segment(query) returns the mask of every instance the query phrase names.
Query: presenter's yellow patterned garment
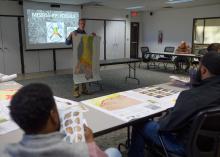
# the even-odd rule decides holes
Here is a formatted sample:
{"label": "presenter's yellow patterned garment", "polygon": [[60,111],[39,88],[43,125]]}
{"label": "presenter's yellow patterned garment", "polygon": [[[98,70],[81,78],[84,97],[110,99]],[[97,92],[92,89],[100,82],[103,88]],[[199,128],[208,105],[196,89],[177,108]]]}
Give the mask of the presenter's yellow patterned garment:
{"label": "presenter's yellow patterned garment", "polygon": [[87,80],[93,78],[92,70],[92,66],[93,54],[94,54],[93,49],[93,43],[94,37],[92,36],[83,35],[81,39],[80,43],[78,47],[78,61],[77,65],[75,69],[75,74],[85,74],[85,77]]}

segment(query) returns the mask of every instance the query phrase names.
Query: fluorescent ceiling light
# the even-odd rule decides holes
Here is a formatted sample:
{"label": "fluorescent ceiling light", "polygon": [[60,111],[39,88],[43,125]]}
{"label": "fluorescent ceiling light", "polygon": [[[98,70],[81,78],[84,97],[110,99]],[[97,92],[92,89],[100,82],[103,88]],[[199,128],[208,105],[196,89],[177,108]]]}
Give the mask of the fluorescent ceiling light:
{"label": "fluorescent ceiling light", "polygon": [[145,7],[143,6],[134,6],[136,7],[131,7],[125,8],[129,10],[136,9],[141,9]]}
{"label": "fluorescent ceiling light", "polygon": [[167,0],[169,1],[165,3],[171,4],[184,3],[188,2],[192,2],[194,0]]}

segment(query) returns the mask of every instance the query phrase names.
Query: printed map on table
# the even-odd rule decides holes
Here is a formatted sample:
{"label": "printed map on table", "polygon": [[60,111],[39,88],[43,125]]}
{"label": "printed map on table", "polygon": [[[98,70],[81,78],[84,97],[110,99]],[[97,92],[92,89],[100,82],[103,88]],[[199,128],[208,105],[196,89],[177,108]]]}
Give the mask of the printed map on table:
{"label": "printed map on table", "polygon": [[111,95],[105,96],[98,98],[93,99],[90,101],[91,103],[92,104],[103,109],[110,111],[112,111],[120,109],[126,108],[130,106],[136,105],[142,103],[142,102],[125,96],[123,95],[117,94],[113,94]]}
{"label": "printed map on table", "polygon": [[162,87],[156,86],[149,86],[151,87],[147,87],[139,88],[134,90],[126,91],[126,93],[132,97],[137,98],[139,98],[141,100],[145,100],[154,104],[160,104],[161,107],[166,108],[170,108],[174,107],[175,104],[178,97],[180,93],[180,92],[174,89],[170,89]]}
{"label": "printed map on table", "polygon": [[173,95],[174,94],[176,94],[180,92],[175,90],[170,89],[162,88],[164,87],[150,86],[152,87],[147,87],[141,88],[134,90],[132,90],[141,94],[148,95],[146,96],[151,96],[157,98],[162,98]]}
{"label": "printed map on table", "polygon": [[5,101],[11,100],[13,96],[17,91],[19,89],[7,89],[5,90],[0,90],[0,101],[7,100]]}
{"label": "printed map on table", "polygon": [[154,102],[141,100],[138,98],[134,98],[130,96],[125,92],[121,93],[117,93],[97,98],[89,100],[83,101],[82,103],[86,105],[97,109],[105,113],[113,116],[121,120],[126,122],[153,114],[157,112],[159,112],[163,110],[164,109]]}
{"label": "printed map on table", "polygon": [[0,104],[8,104],[9,106],[9,103],[13,96],[13,95],[23,86],[13,81],[10,81],[6,82],[0,83]]}

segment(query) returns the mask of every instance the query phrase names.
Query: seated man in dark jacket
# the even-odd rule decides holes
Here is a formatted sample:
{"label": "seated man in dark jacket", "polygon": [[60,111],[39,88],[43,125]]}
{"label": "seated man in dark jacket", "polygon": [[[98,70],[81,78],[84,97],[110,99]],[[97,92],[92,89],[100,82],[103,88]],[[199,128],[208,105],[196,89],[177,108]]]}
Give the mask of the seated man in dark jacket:
{"label": "seated man in dark jacket", "polygon": [[165,143],[167,150],[176,154],[185,155],[185,147],[188,140],[191,123],[193,119],[199,111],[209,108],[216,107],[216,103],[220,105],[220,53],[214,52],[209,53],[205,54],[200,63],[199,69],[197,73],[197,79],[201,83],[196,87],[182,92],[179,96],[176,102],[175,106],[169,114],[158,122],[150,121],[144,124],[140,124],[133,127],[132,137],[132,141],[131,146],[129,150],[129,157],[144,157],[144,150],[145,142],[153,144],[160,146],[161,145],[159,141],[158,130],[166,132],[161,135]]}

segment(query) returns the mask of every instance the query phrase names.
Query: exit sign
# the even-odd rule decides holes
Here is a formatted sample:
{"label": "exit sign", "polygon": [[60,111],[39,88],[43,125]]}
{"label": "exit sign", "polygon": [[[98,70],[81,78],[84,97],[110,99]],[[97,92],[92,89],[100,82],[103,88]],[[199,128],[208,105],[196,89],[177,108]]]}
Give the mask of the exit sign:
{"label": "exit sign", "polygon": [[131,11],[131,16],[133,17],[137,17],[138,16],[138,12],[136,11]]}

